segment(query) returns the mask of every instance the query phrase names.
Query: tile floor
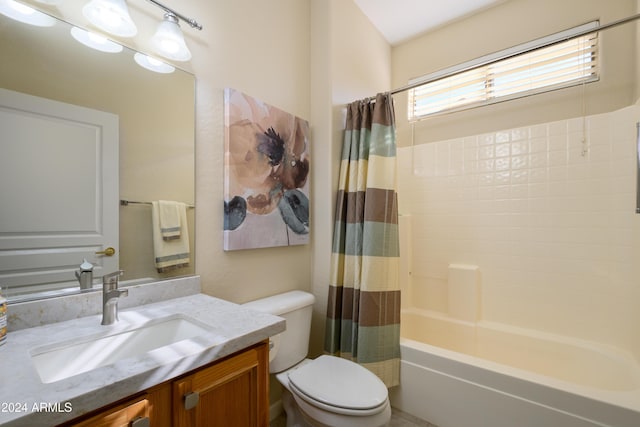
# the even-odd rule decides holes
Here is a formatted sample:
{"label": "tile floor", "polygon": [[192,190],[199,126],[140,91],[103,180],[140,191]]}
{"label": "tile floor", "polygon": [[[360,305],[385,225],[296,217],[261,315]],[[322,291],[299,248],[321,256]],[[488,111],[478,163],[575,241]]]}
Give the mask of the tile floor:
{"label": "tile floor", "polygon": [[[422,420],[400,411],[393,409],[391,421],[388,427],[438,427],[434,425]],[[277,418],[271,422],[270,427],[286,427],[286,419],[284,413]]]}

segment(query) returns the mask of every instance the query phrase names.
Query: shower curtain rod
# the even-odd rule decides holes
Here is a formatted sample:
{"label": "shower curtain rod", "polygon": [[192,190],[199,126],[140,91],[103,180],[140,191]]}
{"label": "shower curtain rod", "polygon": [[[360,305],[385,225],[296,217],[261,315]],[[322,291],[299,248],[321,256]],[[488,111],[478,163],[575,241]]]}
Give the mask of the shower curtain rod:
{"label": "shower curtain rod", "polygon": [[[561,38],[514,53],[506,54],[500,57],[491,59],[483,62],[476,63],[464,68],[458,69],[454,72],[437,76],[406,85],[386,92],[392,95],[410,90],[415,88],[452,75],[466,71],[512,57],[521,54],[531,52],[549,46],[560,43],[569,39],[609,29],[615,27],[640,19],[640,13],[623,18],[604,25],[600,25],[594,28],[589,28],[566,37]],[[375,96],[364,99],[370,101],[375,100]],[[545,37],[550,37],[554,34],[552,34]]]}

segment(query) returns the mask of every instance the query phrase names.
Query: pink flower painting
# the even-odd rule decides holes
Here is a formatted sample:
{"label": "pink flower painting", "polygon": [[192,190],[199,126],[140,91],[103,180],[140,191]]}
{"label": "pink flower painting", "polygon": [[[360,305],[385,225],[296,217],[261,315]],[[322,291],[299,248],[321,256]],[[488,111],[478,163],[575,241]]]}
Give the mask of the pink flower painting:
{"label": "pink flower painting", "polygon": [[307,244],[309,240],[309,149],[310,133],[308,121],[302,119],[233,89],[227,88],[225,92],[225,137],[224,250],[234,250]]}

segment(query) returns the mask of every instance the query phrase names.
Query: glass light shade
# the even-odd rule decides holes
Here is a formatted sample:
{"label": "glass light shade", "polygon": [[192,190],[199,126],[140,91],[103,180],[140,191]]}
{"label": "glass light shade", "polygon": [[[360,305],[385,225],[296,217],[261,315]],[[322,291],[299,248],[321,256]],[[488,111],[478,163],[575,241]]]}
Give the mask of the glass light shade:
{"label": "glass light shade", "polygon": [[134,37],[137,33],[137,27],[131,18],[126,4],[124,0],[92,0],[84,6],[82,12],[86,19],[98,28],[106,32],[117,36],[126,37]]}
{"label": "glass light shade", "polygon": [[57,5],[61,4],[63,0],[35,0],[39,3],[45,4],[48,5]]}
{"label": "glass light shade", "polygon": [[74,39],[86,46],[102,52],[113,53],[118,53],[123,50],[123,46],[108,39],[102,36],[77,27],[72,27],[70,32]]}
{"label": "glass light shade", "polygon": [[15,1],[13,0],[0,0],[0,13],[10,18],[20,22],[36,26],[45,27],[50,27],[55,25],[55,19],[52,17],[46,14],[36,10],[31,7]]}
{"label": "glass light shade", "polygon": [[164,17],[163,21],[159,24],[155,33],[151,40],[151,43],[156,53],[168,59],[178,61],[186,61],[190,60],[192,56],[186,44],[176,16],[168,12]]}
{"label": "glass light shade", "polygon": [[159,73],[166,74],[172,73],[175,71],[175,67],[172,66],[156,59],[147,55],[138,52],[134,55],[134,59],[137,64],[148,70]]}

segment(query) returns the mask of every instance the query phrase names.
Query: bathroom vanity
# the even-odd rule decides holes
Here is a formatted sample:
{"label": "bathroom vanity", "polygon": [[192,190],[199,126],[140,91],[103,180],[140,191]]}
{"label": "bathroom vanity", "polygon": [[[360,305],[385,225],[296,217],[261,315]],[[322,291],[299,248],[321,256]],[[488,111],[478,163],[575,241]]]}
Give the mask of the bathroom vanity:
{"label": "bathroom vanity", "polygon": [[[3,370],[0,392],[0,426],[44,425],[49,426],[194,426],[239,425],[268,426],[268,338],[285,330],[285,321],[279,317],[253,311],[238,305],[199,293],[199,285],[172,282],[129,287],[129,297],[122,298],[118,321],[109,326],[101,326],[99,310],[101,294],[97,292],[39,302],[37,308],[18,305],[9,306],[9,324],[13,323],[6,344],[0,347]],[[29,324],[35,316],[41,326]]]}
{"label": "bathroom vanity", "polygon": [[146,426],[169,427],[222,426],[268,426],[268,340],[175,379],[156,386],[130,397],[123,401],[117,402],[61,425],[81,427],[100,426],[123,426],[142,427]]}

